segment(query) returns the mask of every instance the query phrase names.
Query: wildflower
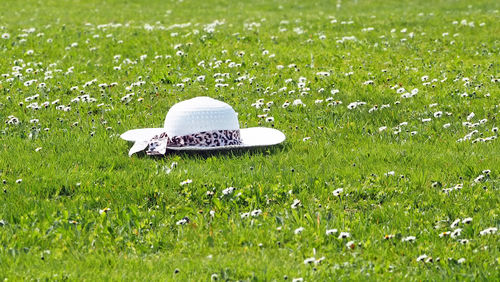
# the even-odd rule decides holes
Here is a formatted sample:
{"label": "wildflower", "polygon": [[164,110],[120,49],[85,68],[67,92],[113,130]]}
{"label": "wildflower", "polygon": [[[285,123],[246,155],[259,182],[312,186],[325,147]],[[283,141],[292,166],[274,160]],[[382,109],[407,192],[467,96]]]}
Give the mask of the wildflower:
{"label": "wildflower", "polygon": [[265,121],[268,122],[274,122],[274,117],[267,117]]}
{"label": "wildflower", "polygon": [[443,125],[443,128],[448,128],[452,125],[449,123],[447,123]]}
{"label": "wildflower", "polygon": [[295,100],[294,100],[292,105],[295,106],[307,106],[300,100],[302,99],[297,99]]}
{"label": "wildflower", "polygon": [[338,239],[350,238],[349,237],[351,236],[350,233],[346,232],[340,232],[339,237],[338,235]]}
{"label": "wildflower", "polygon": [[227,188],[222,191],[223,195],[228,195],[234,192],[236,188],[232,187],[229,187]]}
{"label": "wildflower", "polygon": [[336,229],[328,229],[327,231],[326,229],[326,234],[327,236],[330,235],[337,233],[339,231]]}
{"label": "wildflower", "polygon": [[318,259],[313,263],[317,264],[321,263],[325,258],[326,257],[322,257]]}
{"label": "wildflower", "polygon": [[386,173],[385,172],[384,176],[394,176],[395,174],[395,172],[394,171],[390,171]]}
{"label": "wildflower", "polygon": [[185,217],[183,218],[175,223],[177,224],[175,225],[184,225],[188,223],[190,222],[188,221],[190,221],[188,217]]}
{"label": "wildflower", "polygon": [[186,180],[181,182],[180,184],[181,186],[192,183],[192,180],[190,179],[186,179]]}
{"label": "wildflower", "polygon": [[450,231],[446,231],[441,233],[440,232],[439,237],[441,237],[441,238],[449,236],[451,232]]}
{"label": "wildflower", "polygon": [[477,183],[482,182],[485,178],[486,177],[482,174],[480,175],[474,179],[474,182]]}
{"label": "wildflower", "polygon": [[107,207],[103,209],[101,209],[99,210],[99,214],[103,215],[101,214],[107,214],[111,209]]}
{"label": "wildflower", "polygon": [[355,243],[354,241],[350,241],[346,243],[346,247],[350,249],[354,249],[355,247]]}
{"label": "wildflower", "polygon": [[450,227],[453,228],[457,227],[460,222],[460,219],[456,219],[451,225]]}
{"label": "wildflower", "polygon": [[491,228],[488,228],[484,230],[483,229],[480,233],[481,236],[492,234],[495,234],[496,233],[498,229],[494,227],[489,227]]}
{"label": "wildflower", "polygon": [[301,205],[301,201],[297,199],[294,199],[294,200],[291,206],[292,209],[295,209]]}
{"label": "wildflower", "polygon": [[393,238],[396,236],[393,234],[389,234],[384,236],[384,240],[388,240]]}
{"label": "wildflower", "polygon": [[464,245],[469,243],[469,240],[465,239],[462,239],[458,241],[460,242],[460,243]]}
{"label": "wildflower", "polygon": [[353,102],[351,103],[346,107],[350,110],[355,109],[358,105],[358,103],[357,102]]}
{"label": "wildflower", "polygon": [[343,188],[338,188],[340,189],[337,189],[333,191],[333,195],[337,197],[340,196],[343,191]]}
{"label": "wildflower", "polygon": [[451,233],[450,237],[451,235],[451,238],[456,238],[460,236],[461,234],[462,229],[459,228],[455,230]]}
{"label": "wildflower", "polygon": [[315,262],[316,259],[313,257],[309,258],[308,258],[304,260],[304,264],[308,265],[306,264],[310,264],[314,262]]}
{"label": "wildflower", "polygon": [[262,212],[262,210],[260,209],[256,209],[258,210],[255,210],[250,213],[251,215],[251,216],[255,217],[259,216]]}
{"label": "wildflower", "polygon": [[20,184],[22,181],[22,179],[17,179],[16,182],[18,184]]}
{"label": "wildflower", "polygon": [[467,116],[466,120],[467,118],[467,121],[469,121],[473,118],[474,118],[475,115],[474,112],[472,112]]}
{"label": "wildflower", "polygon": [[410,236],[402,238],[402,242],[411,242],[411,243],[416,241],[416,237],[414,236]]}
{"label": "wildflower", "polygon": [[472,218],[468,217],[470,218],[466,218],[462,220],[462,223],[465,224],[470,224],[472,222]]}
{"label": "wildflower", "polygon": [[442,111],[437,111],[439,112],[435,112],[434,115],[435,118],[440,118],[442,115],[443,114]]}
{"label": "wildflower", "polygon": [[459,258],[461,259],[457,260],[457,263],[461,264],[465,263],[466,259],[464,258]]}
{"label": "wildflower", "polygon": [[424,254],[420,256],[416,259],[417,262],[424,261],[428,256],[425,254]]}
{"label": "wildflower", "polygon": [[2,39],[9,39],[10,38],[10,34],[8,33],[3,33],[1,36]]}
{"label": "wildflower", "polygon": [[40,152],[38,151],[42,150],[42,147],[39,147],[35,149],[35,152]]}
{"label": "wildflower", "polygon": [[294,234],[299,234],[306,228],[300,227],[294,230]]}
{"label": "wildflower", "polygon": [[299,277],[301,278],[294,278],[293,277],[292,282],[303,282],[303,278]]}
{"label": "wildflower", "polygon": [[239,216],[243,219],[249,217],[250,214],[247,212],[243,213]]}
{"label": "wildflower", "polygon": [[302,141],[305,142],[311,139],[311,137],[304,137]]}

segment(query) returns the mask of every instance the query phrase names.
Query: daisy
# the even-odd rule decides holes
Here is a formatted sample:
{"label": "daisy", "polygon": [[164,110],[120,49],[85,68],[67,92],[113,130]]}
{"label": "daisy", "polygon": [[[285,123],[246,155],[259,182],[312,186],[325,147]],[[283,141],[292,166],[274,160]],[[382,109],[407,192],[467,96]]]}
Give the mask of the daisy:
{"label": "daisy", "polygon": [[351,237],[350,233],[346,232],[340,232],[340,235],[339,233],[338,239],[350,238]]}
{"label": "daisy", "polygon": [[176,222],[176,225],[184,225],[188,223],[189,223],[189,218],[187,217],[185,217],[180,220]]}
{"label": "daisy", "polygon": [[461,234],[462,229],[459,228],[455,230],[451,233],[450,237],[452,238],[456,238],[460,236]]}
{"label": "daisy", "polygon": [[227,188],[222,191],[223,195],[228,195],[234,192],[236,188],[232,187],[229,187]]}
{"label": "daisy", "polygon": [[304,260],[304,264],[307,264],[305,265],[313,263],[317,260],[313,257],[312,258],[308,258]]}
{"label": "daisy", "polygon": [[296,234],[296,235],[301,233],[306,228],[300,227],[294,230],[294,234]]}
{"label": "daisy", "polygon": [[337,233],[339,231],[336,229],[328,229],[327,231],[326,229],[326,234],[327,236],[330,235]]}
{"label": "daisy", "polygon": [[354,241],[350,241],[346,243],[346,247],[352,250],[353,249],[355,248],[355,243]]}
{"label": "daisy", "polygon": [[295,199],[292,204],[291,207],[293,209],[295,209],[301,205],[301,201],[297,199]]}
{"label": "daisy", "polygon": [[336,197],[338,197],[342,194],[343,190],[343,188],[338,188],[340,189],[337,189],[333,191],[333,195]]}
{"label": "daisy", "polygon": [[448,236],[452,233],[450,231],[446,231],[439,234],[440,239],[441,238],[443,238]]}
{"label": "daisy", "polygon": [[416,237],[414,236],[410,236],[402,238],[402,242],[411,242],[411,243],[416,241]]}
{"label": "daisy", "polygon": [[390,171],[384,174],[386,176],[394,176],[395,175],[395,171]]}
{"label": "daisy", "polygon": [[262,212],[262,210],[260,209],[258,209],[253,211],[249,214],[253,217],[255,217],[259,216]]}
{"label": "daisy", "polygon": [[494,227],[489,227],[491,228],[488,228],[484,230],[480,231],[480,235],[482,236],[491,234],[495,234],[496,233],[498,229]]}
{"label": "daisy", "polygon": [[111,209],[107,207],[103,209],[101,209],[99,210],[99,214],[107,214]]}
{"label": "daisy", "polygon": [[464,224],[470,224],[472,222],[472,218],[469,217],[462,220],[463,225]]}
{"label": "daisy", "polygon": [[416,259],[417,262],[424,261],[428,256],[425,254],[424,254],[420,256]]}

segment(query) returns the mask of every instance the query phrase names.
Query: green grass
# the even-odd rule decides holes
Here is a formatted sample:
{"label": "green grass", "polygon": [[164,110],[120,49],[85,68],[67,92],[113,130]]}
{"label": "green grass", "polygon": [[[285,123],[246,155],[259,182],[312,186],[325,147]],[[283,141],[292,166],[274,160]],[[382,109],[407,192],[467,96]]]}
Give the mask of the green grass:
{"label": "green grass", "polygon": [[[500,148],[498,139],[487,142],[471,142],[475,139],[498,135],[500,104],[500,4],[496,1],[266,1],[73,1],[65,0],[29,1],[4,0],[0,2],[0,32],[9,39],[0,39],[0,74],[10,74],[0,80],[0,180],[5,180],[0,197],[0,278],[68,280],[211,280],[214,274],[221,280],[281,280],[301,277],[305,280],[499,280],[500,246],[499,233],[481,236],[481,230],[500,227]],[[217,153],[170,153],[162,158],[126,155],[130,146],[118,136],[131,128],[160,127],[169,108],[176,102],[197,96],[208,96],[228,102],[239,113],[240,127],[273,126],[288,136],[284,144],[266,149]],[[250,106],[260,98],[274,102],[267,114],[276,120],[270,124],[257,116],[265,112]],[[69,111],[58,110],[54,104],[34,111],[26,106],[58,99]],[[229,73],[225,88],[216,88],[216,73]],[[471,123],[488,120],[471,129],[463,125],[471,111],[476,114]],[[396,89],[418,89],[418,95],[405,99]],[[84,93],[97,100],[93,103],[70,102]],[[240,214],[261,208],[262,215],[242,219]],[[314,101],[330,97],[343,104],[332,106]],[[326,230],[351,233],[349,239],[338,239],[339,233],[326,236]],[[461,227],[459,238],[438,235]],[[473,222],[451,227],[453,221],[470,217]],[[230,186],[238,188],[232,195],[222,196],[222,190]],[[320,264],[305,265],[304,260],[325,257]],[[306,106],[281,106],[300,98]],[[456,142],[475,129],[479,131],[470,140]],[[352,110],[347,106],[355,100],[367,103]],[[206,26],[219,20],[214,32],[206,32]],[[136,93],[127,104],[120,99],[130,92]],[[416,261],[423,254],[433,258],[433,262]],[[306,89],[299,89],[300,76],[306,78]],[[187,216],[191,221],[184,226],[175,223]],[[407,122],[398,135],[393,133],[401,122]],[[461,182],[463,189],[443,192]],[[102,88],[98,84],[115,82],[117,86]],[[331,193],[340,187],[344,189],[339,198]],[[302,202],[297,209],[290,207],[296,198]],[[147,83],[127,89],[132,83],[142,80]],[[8,124],[11,115],[18,119],[20,124]],[[408,236],[416,236],[414,243],[401,241]],[[245,75],[249,78],[239,84],[234,80]],[[317,72],[329,72],[329,77],[320,78]],[[180,186],[180,182],[192,178],[191,184]],[[204,82],[195,81],[199,75],[207,76]],[[478,183],[473,180],[481,174],[486,177]],[[14,78],[17,65],[22,78]],[[84,88],[84,83],[96,79],[94,84]],[[444,113],[439,119],[433,116],[438,110]],[[166,173],[174,161],[178,166]],[[352,35],[357,40],[341,40]],[[38,94],[37,100],[24,100]],[[23,83],[36,79],[29,87]],[[345,245],[354,240],[353,249]],[[302,234],[293,232],[303,226]],[[230,61],[242,66],[230,67]]]}

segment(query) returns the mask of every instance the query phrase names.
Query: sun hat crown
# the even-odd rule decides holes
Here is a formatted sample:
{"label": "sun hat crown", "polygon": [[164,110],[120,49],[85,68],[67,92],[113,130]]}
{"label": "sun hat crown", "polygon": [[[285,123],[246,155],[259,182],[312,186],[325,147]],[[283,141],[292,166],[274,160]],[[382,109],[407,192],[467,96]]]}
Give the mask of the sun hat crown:
{"label": "sun hat crown", "polygon": [[164,124],[165,130],[169,136],[182,136],[195,133],[219,130],[238,130],[239,126],[237,114],[231,106],[226,103],[216,100],[212,98],[203,96],[194,98],[180,102],[171,107],[166,116]]}

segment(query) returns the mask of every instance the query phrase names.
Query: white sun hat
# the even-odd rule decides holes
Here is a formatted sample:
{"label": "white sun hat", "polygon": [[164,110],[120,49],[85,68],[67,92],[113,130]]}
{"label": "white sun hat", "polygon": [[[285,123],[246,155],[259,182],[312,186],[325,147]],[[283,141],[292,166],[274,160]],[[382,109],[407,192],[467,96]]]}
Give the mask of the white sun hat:
{"label": "white sun hat", "polygon": [[285,140],[285,135],[277,129],[261,127],[246,128],[240,129],[237,114],[230,105],[209,97],[196,97],[176,104],[171,107],[166,116],[163,128],[147,128],[130,130],[124,133],[120,137],[125,140],[135,142],[129,152],[130,156],[147,148],[146,153],[150,155],[164,155],[167,149],[172,150],[199,151],[270,146],[278,144]]}

